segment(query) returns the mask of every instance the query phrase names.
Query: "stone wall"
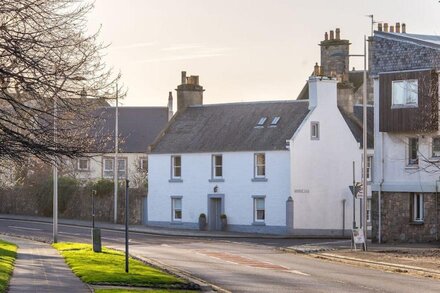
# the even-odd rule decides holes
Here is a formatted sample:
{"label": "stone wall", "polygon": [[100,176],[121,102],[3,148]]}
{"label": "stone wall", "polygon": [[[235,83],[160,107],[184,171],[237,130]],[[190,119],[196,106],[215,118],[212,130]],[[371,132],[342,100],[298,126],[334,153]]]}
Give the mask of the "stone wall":
{"label": "stone wall", "polygon": [[[12,188],[8,189],[0,189],[0,213],[5,214],[27,215],[34,216],[51,216],[52,212],[52,201],[48,199],[53,195],[49,194],[43,198],[22,188]],[[59,213],[60,218],[84,220],[91,220],[91,212],[92,206],[90,190],[84,187],[80,187],[67,198],[63,198],[63,194],[59,194]],[[113,192],[101,195],[95,197],[95,217],[96,221],[113,222],[113,213],[114,209]],[[129,193],[130,197],[130,224],[142,224],[143,198],[145,195],[145,191],[138,189],[130,189]],[[125,194],[122,189],[118,198],[118,223],[123,223],[125,216]]]}
{"label": "stone wall", "polygon": [[[425,216],[424,223],[414,223],[411,221],[410,200],[410,193],[400,193],[382,192],[381,196],[382,214],[382,242],[427,242],[436,240],[437,229],[437,225],[440,220],[437,208],[436,193],[424,193],[424,212]],[[372,229],[373,241],[378,241],[378,221],[379,217],[378,208],[378,193],[374,191],[372,198]]]}
{"label": "stone wall", "polygon": [[398,71],[431,68],[440,68],[440,48],[435,49],[428,46],[419,45],[404,39],[404,33],[401,38],[396,36],[395,39],[391,39],[388,35],[386,38],[379,33],[376,32],[373,40],[372,47],[369,52],[373,52],[370,59],[371,65],[370,63],[371,74],[376,75],[381,72]]}

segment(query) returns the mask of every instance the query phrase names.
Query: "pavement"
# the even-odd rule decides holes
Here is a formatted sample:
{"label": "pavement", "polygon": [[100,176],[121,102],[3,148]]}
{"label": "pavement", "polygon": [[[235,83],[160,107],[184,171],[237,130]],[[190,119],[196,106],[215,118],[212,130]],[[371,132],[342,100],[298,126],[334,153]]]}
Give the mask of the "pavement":
{"label": "pavement", "polygon": [[65,262],[62,256],[52,247],[48,244],[20,238],[10,237],[2,235],[1,238],[9,242],[14,243],[18,246],[17,257],[12,277],[9,286],[9,293],[46,292],[93,292],[79,278],[75,276]]}

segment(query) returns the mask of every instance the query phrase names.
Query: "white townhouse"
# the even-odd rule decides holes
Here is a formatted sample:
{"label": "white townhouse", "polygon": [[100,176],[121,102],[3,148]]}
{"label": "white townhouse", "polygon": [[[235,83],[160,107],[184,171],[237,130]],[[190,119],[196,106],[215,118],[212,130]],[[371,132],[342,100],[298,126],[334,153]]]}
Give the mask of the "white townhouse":
{"label": "white townhouse", "polygon": [[386,242],[416,242],[435,241],[439,239],[440,209],[440,155],[439,102],[440,36],[413,34],[406,33],[405,26],[400,31],[400,24],[396,24],[396,31],[388,31],[388,25],[379,25],[370,43],[372,55],[370,67],[374,81],[375,119],[374,131],[375,155],[372,209],[373,236],[375,241]]}
{"label": "white townhouse", "polygon": [[[148,162],[146,152],[149,144],[151,144],[169,120],[169,113],[172,109],[165,107],[119,107],[118,112],[119,135],[118,166],[117,166],[119,178],[129,178],[133,187],[146,180]],[[92,130],[92,134],[106,141],[102,149],[92,150],[86,157],[70,162],[73,173],[77,178],[84,180],[89,180],[106,179],[113,180],[115,168],[115,119],[116,111],[115,107],[104,107],[98,108],[96,113],[100,118],[100,123]]]}
{"label": "white townhouse", "polygon": [[[182,84],[177,87],[178,111],[152,145],[149,152],[149,179],[147,225],[198,229],[199,215],[207,215],[208,229],[218,231],[221,227],[221,215],[226,215],[229,231],[255,232],[279,234],[293,233],[301,235],[349,235],[352,225],[352,214],[353,198],[348,186],[352,184],[352,161],[360,168],[361,152],[355,133],[359,133],[359,125],[354,114],[345,114],[337,105],[337,80],[325,77],[311,77],[309,81],[310,100],[278,101],[203,105],[203,87],[199,85],[198,76],[187,77],[183,71]],[[356,180],[360,180],[359,171]]]}

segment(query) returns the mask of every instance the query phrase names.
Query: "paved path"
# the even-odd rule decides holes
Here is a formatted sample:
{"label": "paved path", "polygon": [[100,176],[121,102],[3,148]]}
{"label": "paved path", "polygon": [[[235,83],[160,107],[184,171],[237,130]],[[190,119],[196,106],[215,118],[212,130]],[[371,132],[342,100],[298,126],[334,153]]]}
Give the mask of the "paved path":
{"label": "paved path", "polygon": [[18,238],[8,237],[0,235],[0,238],[18,245],[18,253],[14,271],[10,282],[9,293],[46,292],[91,292],[89,288],[77,277],[71,271],[60,254],[48,244]]}

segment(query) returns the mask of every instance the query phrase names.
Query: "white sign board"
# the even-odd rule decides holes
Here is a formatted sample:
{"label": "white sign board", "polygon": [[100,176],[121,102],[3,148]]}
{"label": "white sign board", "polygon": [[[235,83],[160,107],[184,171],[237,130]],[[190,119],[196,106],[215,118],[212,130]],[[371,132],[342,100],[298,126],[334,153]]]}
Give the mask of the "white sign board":
{"label": "white sign board", "polygon": [[353,232],[353,238],[354,244],[363,244],[365,243],[365,239],[363,229],[354,229]]}

